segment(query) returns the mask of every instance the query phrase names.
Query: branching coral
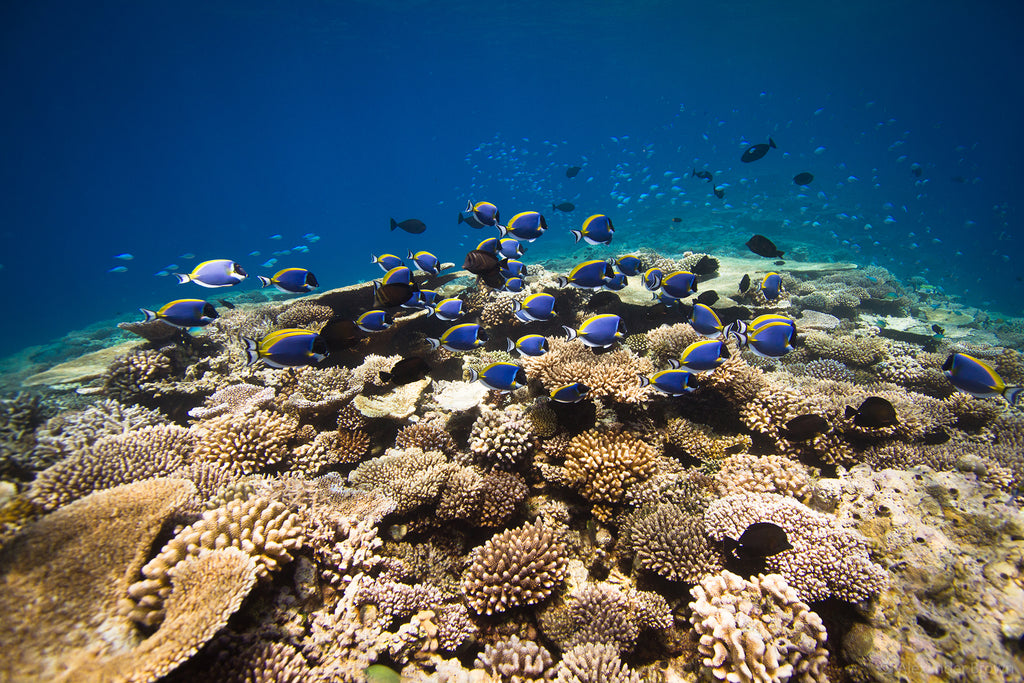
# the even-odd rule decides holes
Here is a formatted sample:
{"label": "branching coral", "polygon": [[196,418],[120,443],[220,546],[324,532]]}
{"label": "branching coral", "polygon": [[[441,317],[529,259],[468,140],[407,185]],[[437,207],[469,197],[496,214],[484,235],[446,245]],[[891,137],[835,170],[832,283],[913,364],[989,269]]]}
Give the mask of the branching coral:
{"label": "branching coral", "polygon": [[435,502],[442,488],[458,465],[447,460],[444,454],[435,451],[425,452],[416,448],[408,448],[403,450],[391,449],[383,456],[363,462],[349,474],[349,482],[353,487],[366,490],[374,489],[396,502],[396,514],[406,514],[421,506]]}
{"label": "branching coral", "polygon": [[750,437],[742,434],[733,436],[718,436],[709,428],[682,418],[670,420],[665,430],[664,434],[665,442],[679,448],[682,452],[703,462],[712,462],[720,460],[731,453],[747,451],[751,444]]}
{"label": "branching coral", "polygon": [[521,410],[514,408],[503,410],[484,409],[474,423],[470,434],[469,449],[477,463],[486,469],[496,468],[510,470],[521,464],[533,449],[532,423],[524,417]]}
{"label": "branching coral", "polygon": [[538,379],[549,391],[566,383],[581,382],[590,388],[589,398],[606,397],[621,403],[640,403],[649,395],[649,387],[641,387],[637,374],[650,374],[654,368],[649,359],[639,357],[627,348],[618,348],[612,351],[597,355],[578,340],[568,341],[561,338],[549,338],[549,350],[545,355],[524,358],[522,362],[529,377]]}
{"label": "branching coral", "polygon": [[641,683],[640,675],[621,661],[618,650],[612,645],[596,643],[585,643],[574,647],[565,652],[562,659],[556,667],[555,683]]}
{"label": "branching coral", "polygon": [[34,454],[40,460],[54,462],[90,445],[101,437],[122,434],[142,427],[169,423],[167,418],[158,411],[135,405],[127,406],[112,399],[104,399],[83,410],[63,412],[50,419],[45,426],[37,431],[37,443]]}
{"label": "branching coral", "polygon": [[743,492],[774,493],[801,498],[807,493],[810,483],[810,475],[806,466],[797,461],[784,456],[775,455],[757,456],[740,454],[730,456],[721,461],[719,470],[715,473],[715,486],[719,497]]}
{"label": "branching coral", "polygon": [[634,555],[638,566],[673,581],[697,582],[706,575],[719,571],[722,567],[719,554],[705,531],[703,518],[700,513],[690,512],[678,504],[662,503],[652,510],[642,510],[630,516],[622,526],[619,543]]}
{"label": "branching coral", "polygon": [[649,478],[655,471],[658,449],[636,434],[617,430],[605,431],[590,430],[573,438],[566,453],[565,470],[568,480],[584,497],[597,505],[595,512],[599,517],[607,515],[610,511],[607,506],[622,503],[629,488]]}
{"label": "branching coral", "polygon": [[201,421],[192,426],[197,442],[193,455],[194,460],[219,463],[241,474],[253,473],[282,461],[289,452],[289,443],[298,428],[298,423],[294,418],[264,410],[258,410],[241,415],[226,414]]}
{"label": "branching coral", "polygon": [[147,393],[145,385],[165,379],[174,373],[173,365],[168,357],[157,351],[146,349],[133,352],[117,359],[110,365],[104,379],[104,390],[107,395],[125,401],[131,401]]}
{"label": "branching coral", "polygon": [[340,430],[318,433],[311,442],[296,447],[292,453],[291,463],[293,468],[310,475],[315,475],[327,467],[359,462],[369,449],[371,444],[369,435],[362,430]]}
{"label": "branching coral", "polygon": [[219,390],[206,399],[204,406],[191,409],[188,413],[190,417],[197,419],[205,419],[226,413],[235,414],[240,414],[252,411],[263,406],[274,398],[276,392],[273,387],[262,387],[245,383],[230,385]]}
{"label": "branching coral", "polygon": [[439,451],[448,455],[456,453],[457,446],[452,436],[439,427],[423,422],[419,422],[403,427],[398,433],[395,440],[396,448],[404,449],[410,447],[416,447],[426,451]]}
{"label": "branching coral", "polygon": [[514,634],[509,640],[500,641],[486,646],[484,652],[479,655],[475,663],[476,668],[485,671],[494,680],[521,683],[543,683],[551,680],[554,672],[554,661],[547,649],[533,641],[521,639]]}

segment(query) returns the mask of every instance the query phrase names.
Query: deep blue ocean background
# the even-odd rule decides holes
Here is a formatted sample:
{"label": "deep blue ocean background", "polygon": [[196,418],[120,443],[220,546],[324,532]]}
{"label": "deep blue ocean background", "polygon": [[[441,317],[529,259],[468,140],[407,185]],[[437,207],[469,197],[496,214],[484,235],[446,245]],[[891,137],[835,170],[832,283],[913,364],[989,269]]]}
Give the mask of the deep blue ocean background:
{"label": "deep blue ocean background", "polygon": [[[1021,231],[1024,4],[1013,2],[540,2],[190,2],[13,0],[0,5],[0,233],[0,289],[6,317],[0,355],[102,320],[139,318],[137,307],[154,308],[175,298],[224,296],[156,273],[175,263],[183,272],[207,258],[235,258],[254,276],[292,265],[311,268],[325,289],[378,276],[368,253],[424,248],[460,265],[466,249],[491,232],[466,230],[454,220],[468,199],[494,201],[506,219],[520,210],[540,209],[553,226],[528,256],[580,252],[568,232],[591,212],[609,213],[617,224],[615,251],[642,244],[740,255],[751,232],[767,234],[792,255],[882,264],[904,278],[919,275],[967,303],[1006,315],[1022,316],[1024,236]],[[743,149],[772,136],[779,148],[752,165],[738,162]],[[422,236],[387,230],[389,217],[426,221]],[[694,168],[712,170],[725,199],[689,173]],[[302,245],[310,251],[279,255],[275,267],[260,267],[273,253]],[[805,191],[791,181],[800,170],[816,175]],[[551,203],[575,202],[570,214],[551,211]],[[569,165],[584,166],[576,179],[564,176]]]}

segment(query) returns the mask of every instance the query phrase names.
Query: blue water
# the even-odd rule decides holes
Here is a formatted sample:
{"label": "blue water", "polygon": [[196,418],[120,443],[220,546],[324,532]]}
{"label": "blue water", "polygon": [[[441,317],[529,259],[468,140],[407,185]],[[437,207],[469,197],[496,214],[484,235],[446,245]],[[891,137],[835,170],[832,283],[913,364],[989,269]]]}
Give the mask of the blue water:
{"label": "blue water", "polygon": [[[468,198],[494,201],[506,219],[519,210],[541,209],[553,224],[533,255],[573,253],[570,233],[590,211],[612,215],[621,246],[646,239],[684,248],[739,254],[752,230],[768,234],[783,248],[798,246],[810,256],[882,264],[904,277],[920,275],[971,305],[1021,316],[1021,186],[1024,5],[1006,2],[557,2],[67,2],[19,0],[0,6],[0,232],[0,294],[7,317],[0,354],[49,340],[79,327],[185,296],[221,297],[224,290],[205,290],[154,274],[175,263],[185,272],[205,258],[235,258],[255,276],[286,266],[308,266],[326,288],[374,277],[368,253],[425,248],[460,264],[466,248],[490,233],[460,229],[454,220]],[[740,164],[742,149],[771,135],[779,147],[757,163]],[[389,219],[421,218],[429,229],[417,236],[387,230]],[[688,173],[695,166],[712,171],[725,199]],[[306,244],[310,251],[281,256],[273,269],[260,267],[273,252]],[[798,171],[812,171],[816,181],[803,191],[790,180]],[[552,212],[550,204],[569,200],[578,205],[572,214]],[[715,227],[698,241],[687,237],[687,226]],[[574,163],[585,168],[572,180],[563,171]]]}

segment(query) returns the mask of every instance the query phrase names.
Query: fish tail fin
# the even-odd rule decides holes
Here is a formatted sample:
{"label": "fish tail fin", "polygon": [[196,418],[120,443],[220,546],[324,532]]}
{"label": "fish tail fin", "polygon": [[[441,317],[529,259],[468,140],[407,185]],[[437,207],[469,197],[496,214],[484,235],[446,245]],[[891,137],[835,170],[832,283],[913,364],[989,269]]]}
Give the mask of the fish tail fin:
{"label": "fish tail fin", "polygon": [[466,221],[462,213],[459,213],[458,216],[457,224],[461,224]]}
{"label": "fish tail fin", "polygon": [[[465,211],[467,212],[471,212],[473,208],[474,204],[471,200],[467,200],[467,205]],[[460,217],[461,219],[461,215],[460,213]]]}
{"label": "fish tail fin", "polygon": [[377,257],[372,252],[370,255],[370,263],[377,263],[378,261]]}
{"label": "fish tail fin", "polygon": [[504,237],[508,235],[508,230],[506,226],[502,226],[499,224],[495,225],[499,232],[499,237]]}
{"label": "fish tail fin", "polygon": [[570,230],[571,233],[574,237],[576,243],[577,243],[582,239],[583,235],[581,231],[577,230]]}
{"label": "fish tail fin", "polygon": [[522,306],[521,302],[517,300],[513,300],[512,307],[513,305],[513,313],[518,312],[522,310]]}
{"label": "fish tail fin", "polygon": [[735,553],[739,546],[739,542],[735,540],[726,536],[722,540],[724,553],[728,556],[732,557],[736,557]]}
{"label": "fish tail fin", "polygon": [[393,230],[392,231],[398,227],[398,223],[392,218],[390,218],[390,230]]}
{"label": "fish tail fin", "polygon": [[413,259],[414,257],[414,253],[410,250],[412,249],[408,249],[408,254],[407,258],[409,259]]}
{"label": "fish tail fin", "polygon": [[440,341],[435,338],[426,338],[426,341],[430,346],[432,350],[437,350],[440,346]]}
{"label": "fish tail fin", "polygon": [[511,353],[515,348],[515,343],[511,338],[507,338],[507,352]]}
{"label": "fish tail fin", "polygon": [[673,369],[679,369],[682,367],[680,360],[671,357],[668,361],[668,365]]}
{"label": "fish tail fin", "polygon": [[1014,386],[1010,386],[1005,389],[1003,394],[1006,399],[1011,405],[1016,406],[1021,401],[1024,396],[1024,387]]}
{"label": "fish tail fin", "polygon": [[557,210],[557,206],[553,203],[552,204],[552,211],[556,211]]}
{"label": "fish tail fin", "polygon": [[240,336],[240,340],[245,344],[245,351],[247,358],[246,366],[250,366],[254,364],[259,360],[258,343],[253,339],[244,336]]}
{"label": "fish tail fin", "polygon": [[772,148],[777,148],[777,146],[774,142],[770,135],[769,140],[769,147]]}
{"label": "fish tail fin", "polygon": [[261,289],[272,285],[273,284],[271,279],[261,275],[257,276],[261,284]]}
{"label": "fish tail fin", "polygon": [[156,312],[148,309],[140,308],[139,310],[145,317],[144,322],[151,322],[158,319],[158,316]]}
{"label": "fish tail fin", "polygon": [[471,368],[468,370],[469,374],[469,382],[476,382],[479,378],[479,374],[477,370]]}
{"label": "fish tail fin", "polygon": [[564,276],[559,276],[556,281],[558,288],[565,288],[569,283],[569,279]]}
{"label": "fish tail fin", "polygon": [[640,384],[641,388],[649,386],[651,384],[650,379],[646,376],[642,374],[638,373],[638,376],[640,380]]}
{"label": "fish tail fin", "polygon": [[175,273],[174,275],[178,280],[179,284],[184,284],[191,281],[191,276],[187,274]]}
{"label": "fish tail fin", "polygon": [[573,328],[566,326],[562,326],[566,333],[566,340],[572,340],[578,337],[578,332]]}

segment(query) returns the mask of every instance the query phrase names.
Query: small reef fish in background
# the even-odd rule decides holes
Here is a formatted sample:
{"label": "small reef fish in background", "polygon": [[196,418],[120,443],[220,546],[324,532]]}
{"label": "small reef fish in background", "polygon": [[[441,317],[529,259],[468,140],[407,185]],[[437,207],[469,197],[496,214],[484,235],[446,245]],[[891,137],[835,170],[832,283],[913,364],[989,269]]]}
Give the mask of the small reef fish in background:
{"label": "small reef fish in background", "polygon": [[592,347],[607,348],[624,339],[627,334],[625,325],[620,316],[612,314],[601,314],[589,318],[582,323],[578,330],[567,326],[563,326],[568,340],[579,338],[586,345]]}
{"label": "small reef fish in background", "polygon": [[565,175],[569,178],[573,178],[578,174],[581,169],[581,166],[570,166],[566,171]]}
{"label": "small reef fish in background", "polygon": [[563,202],[558,204],[552,204],[552,209],[555,210],[565,212],[571,212],[576,208],[574,204],[570,202]]}
{"label": "small reef fish in background", "polygon": [[800,415],[788,421],[781,433],[787,441],[800,442],[807,441],[830,430],[831,426],[825,418],[816,414]]}
{"label": "small reef fish in background", "polygon": [[505,393],[513,391],[526,385],[528,380],[524,369],[515,363],[503,362],[497,362],[489,365],[479,372],[474,369],[469,370],[470,382],[478,381],[489,389]]}
{"label": "small reef fish in background", "polygon": [[[709,183],[713,182],[713,174],[706,170],[701,170],[699,171],[694,168],[691,172],[691,177],[696,177],[704,180]],[[674,221],[679,222],[677,219],[673,219]]]}
{"label": "small reef fish in background", "polygon": [[111,268],[106,272],[111,273],[122,273],[127,272],[128,269],[124,266],[116,266]]}
{"label": "small reef fish in background", "polygon": [[501,291],[513,292],[515,293],[524,291],[526,287],[525,279],[517,277],[506,278],[504,285],[501,289]]}
{"label": "small reef fish in background", "polygon": [[661,281],[661,288],[664,293],[671,297],[678,299],[685,298],[691,294],[697,292],[697,276],[693,273],[685,271],[676,271],[664,277]]}
{"label": "small reef fish in background", "polygon": [[744,151],[741,157],[741,161],[745,163],[756,161],[764,157],[770,149],[778,148],[771,137],[769,138],[769,142],[756,144],[750,147]]}
{"label": "small reef fish in background", "polygon": [[793,179],[794,183],[800,186],[806,186],[813,182],[814,178],[813,174],[806,172],[802,172],[795,175]]}
{"label": "small reef fish in background", "polygon": [[426,338],[432,349],[442,347],[450,351],[471,351],[485,344],[488,339],[486,332],[476,323],[465,323],[451,327],[442,334],[440,338]]}
{"label": "small reef fish in background", "polygon": [[853,418],[853,422],[856,426],[874,429],[890,427],[899,423],[894,406],[888,400],[877,396],[868,396],[857,409],[847,405],[845,412],[845,418]]}
{"label": "small reef fish in background", "polygon": [[155,311],[143,308],[139,309],[145,317],[145,322],[159,320],[176,327],[182,328],[199,327],[206,326],[219,316],[214,306],[206,301],[197,299],[182,299],[170,302]]}
{"label": "small reef fish in background", "polygon": [[507,226],[498,226],[502,238],[510,234],[518,239],[532,242],[544,234],[548,227],[544,216],[535,211],[527,211],[515,215],[509,222]]}
{"label": "small reef fish in background", "polygon": [[510,238],[501,238],[499,242],[497,253],[505,258],[514,259],[523,255],[524,251],[522,246],[517,240]]}
{"label": "small reef fish in background", "polygon": [[386,272],[382,280],[382,285],[397,284],[412,284],[412,273],[411,269],[404,265],[400,265],[393,268]]}
{"label": "small reef fish in background", "polygon": [[580,230],[570,230],[577,243],[582,239],[587,243],[593,245],[606,245],[611,243],[615,230],[611,220],[608,216],[601,214],[596,214],[587,218],[584,222]]}
{"label": "small reef fish in background", "polygon": [[953,353],[947,358],[942,367],[943,372],[952,385],[960,391],[981,398],[1000,396],[1007,400],[1011,405],[1016,405],[1020,399],[1024,388],[1017,386],[1008,386],[995,370],[983,361],[964,353]]}
{"label": "small reef fish in background", "polygon": [[503,278],[520,277],[525,278],[528,274],[528,270],[526,265],[520,261],[513,259],[508,259],[500,262],[500,273]]}
{"label": "small reef fish in background", "polygon": [[639,276],[644,269],[644,265],[641,259],[635,255],[631,254],[627,254],[616,259],[615,265],[619,272],[627,276]]}
{"label": "small reef fish in background", "polygon": [[462,299],[456,298],[448,298],[438,302],[432,309],[432,314],[439,319],[453,322],[464,315],[463,308],[464,303]]}
{"label": "small reef fish in background", "polygon": [[760,234],[754,234],[745,244],[752,252],[760,256],[768,258],[783,258],[784,252],[780,251],[770,239]]}
{"label": "small reef fish in background", "polygon": [[187,274],[175,273],[180,285],[191,281],[201,286],[211,288],[233,286],[245,280],[248,275],[242,267],[230,259],[216,259],[202,262],[195,267],[191,273]]}
{"label": "small reef fish in background", "polygon": [[628,286],[628,279],[624,273],[615,273],[612,277],[606,280],[604,284],[604,288],[610,291],[619,291]]}
{"label": "small reef fish in background", "polygon": [[134,256],[130,253],[122,253],[114,256],[115,259],[124,260],[133,260]]}
{"label": "small reef fish in background", "polygon": [[748,289],[750,285],[750,279],[749,274],[745,274],[742,278],[739,284],[738,288],[740,293],[745,293]]}
{"label": "small reef fish in background", "polygon": [[397,222],[394,218],[390,218],[390,230],[393,231],[397,228],[401,229],[411,234],[421,234],[426,230],[426,226],[424,222],[418,219],[413,218],[405,220],[401,222]]}
{"label": "small reef fish in background", "polygon": [[369,262],[378,264],[385,273],[395,268],[404,265],[404,261],[396,255],[390,254],[384,254],[377,256],[371,253]]}
{"label": "small reef fish in background", "polygon": [[742,560],[763,559],[791,549],[793,547],[789,542],[785,530],[772,522],[756,522],[747,527],[738,539],[724,538],[726,553]]}
{"label": "small reef fish in background", "polygon": [[287,328],[268,333],[258,341],[243,336],[241,339],[246,346],[247,365],[252,365],[260,361],[271,367],[278,368],[294,367],[314,364],[324,359],[328,353],[326,343],[318,334],[305,329]]}
{"label": "small reef fish in background", "polygon": [[271,277],[257,276],[261,283],[261,287],[273,286],[281,291],[289,293],[307,293],[318,287],[319,283],[313,273],[303,268],[287,268],[280,271]]}
{"label": "small reef fish in background", "polygon": [[602,260],[589,260],[576,265],[567,276],[561,276],[557,279],[558,287],[563,288],[569,286],[585,289],[599,289],[611,278],[616,274],[609,262]]}
{"label": "small reef fish in background", "polygon": [[517,350],[522,356],[529,356],[534,357],[544,355],[549,349],[549,343],[546,337],[538,334],[529,334],[521,337],[517,340],[507,339],[507,351],[511,353],[513,350]]}
{"label": "small reef fish in background", "polygon": [[574,382],[557,387],[550,392],[550,398],[555,401],[561,403],[576,403],[584,400],[591,388],[580,382]]}

